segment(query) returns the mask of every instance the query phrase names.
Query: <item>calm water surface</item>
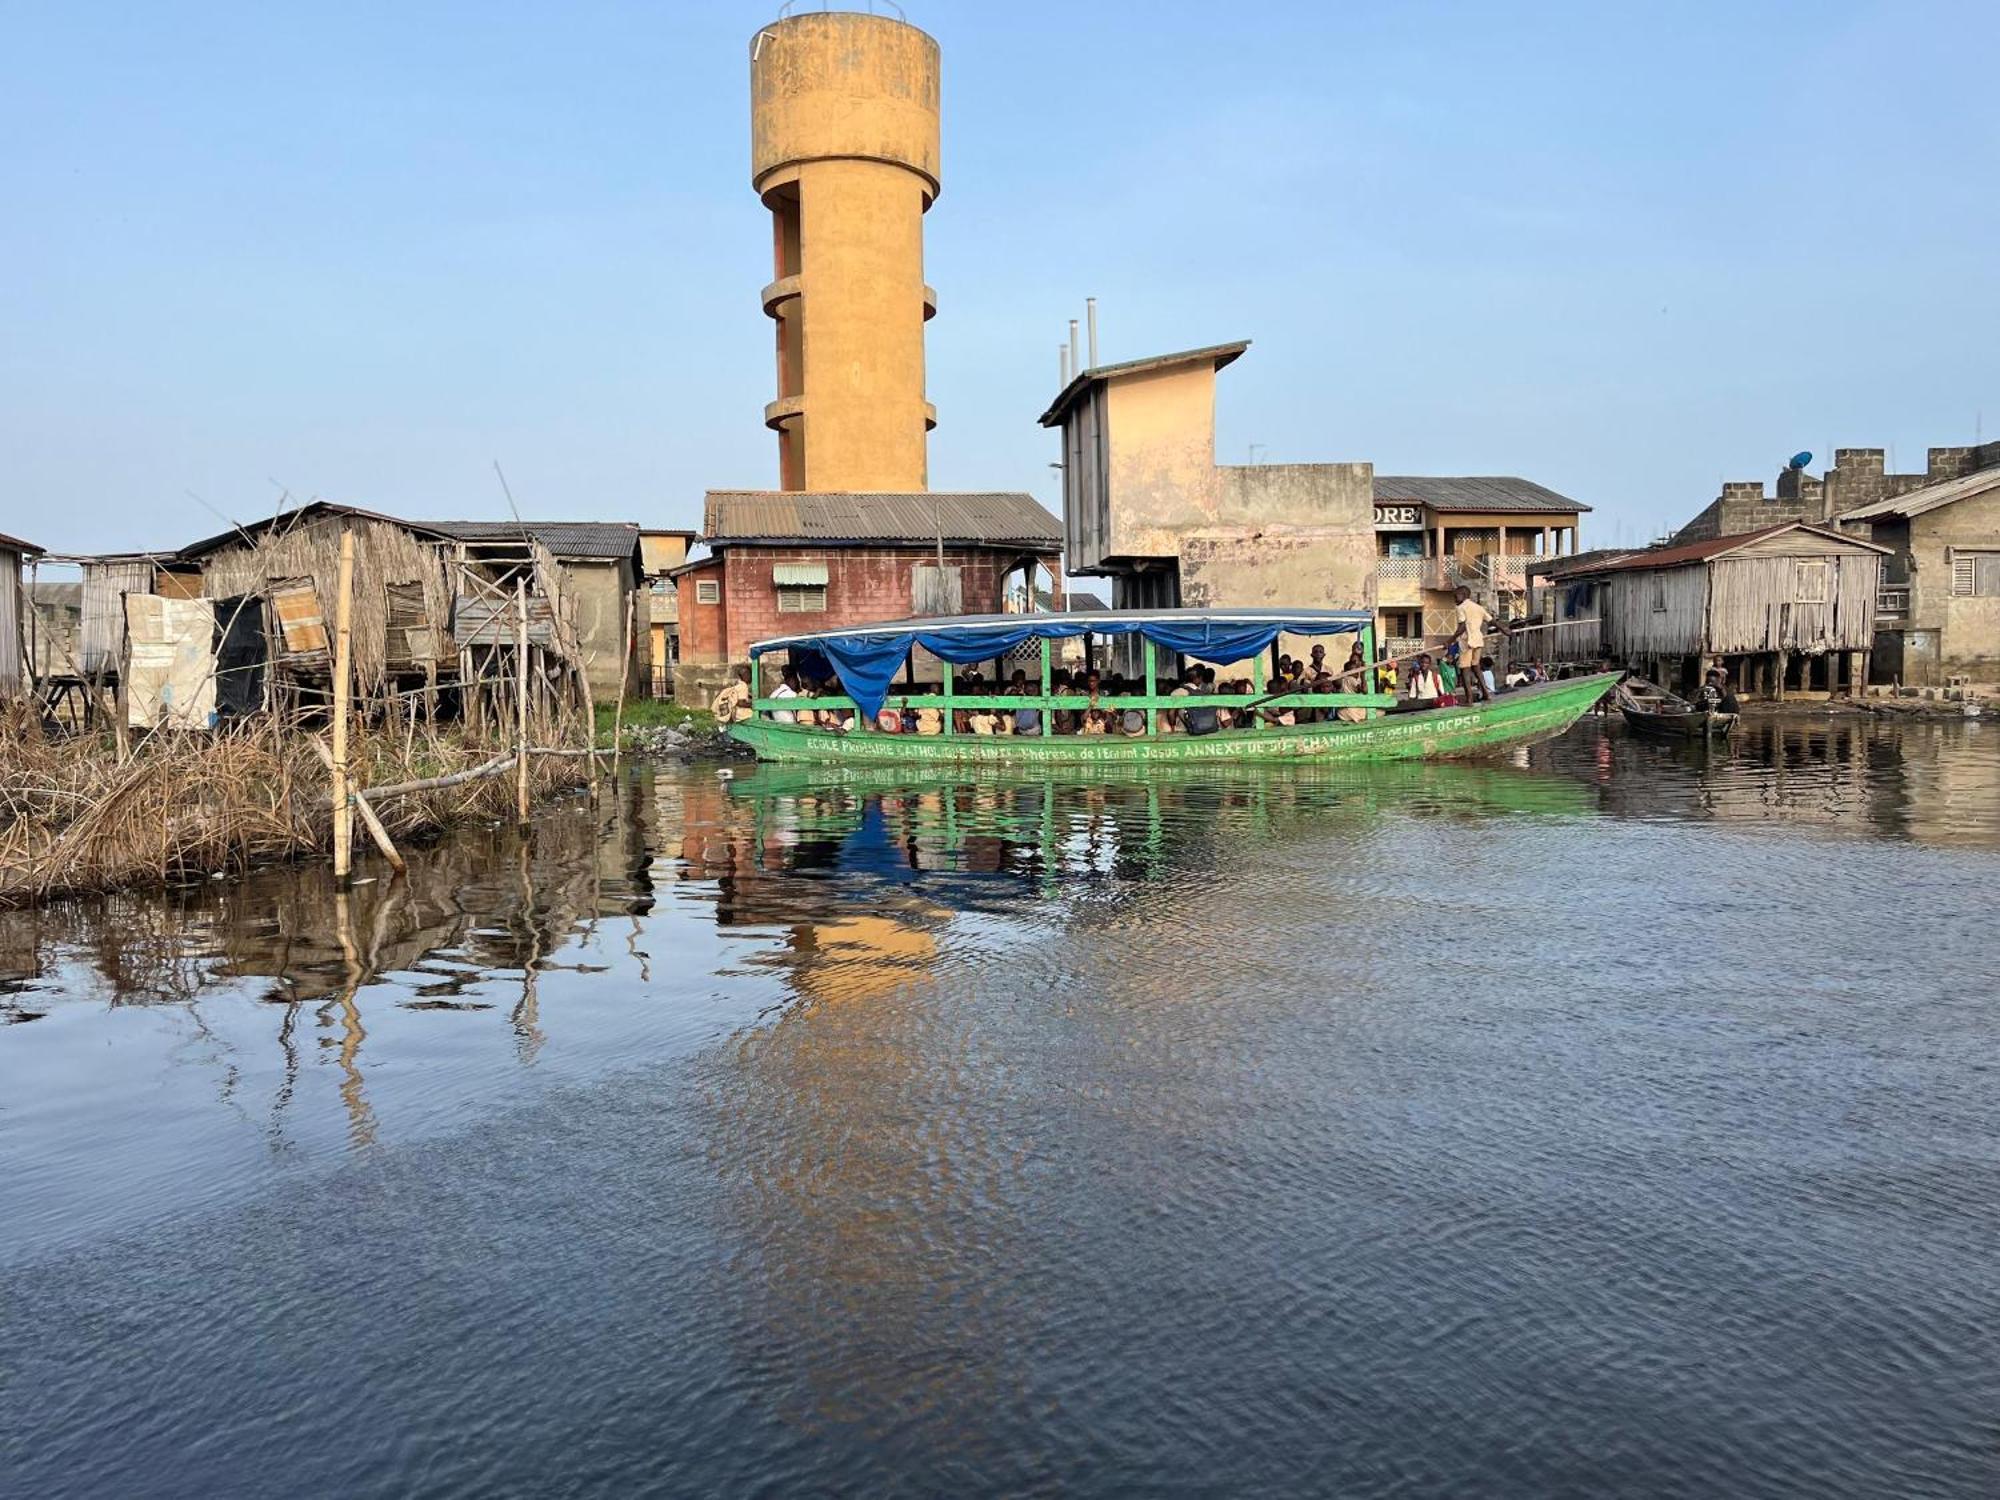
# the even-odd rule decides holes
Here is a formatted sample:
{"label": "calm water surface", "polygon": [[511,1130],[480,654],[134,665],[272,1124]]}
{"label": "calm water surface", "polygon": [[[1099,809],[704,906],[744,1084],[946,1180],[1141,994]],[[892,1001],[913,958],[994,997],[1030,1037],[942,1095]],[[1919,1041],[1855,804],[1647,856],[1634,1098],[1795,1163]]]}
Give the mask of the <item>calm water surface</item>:
{"label": "calm water surface", "polygon": [[1142,782],[838,783],[783,769],[636,771],[617,800],[545,811],[531,839],[472,829],[343,897],[306,868],[180,893],[1,915],[0,1110],[0,1491],[12,1495],[1115,1493],[1994,1495],[2000,1484],[2000,725],[1754,724],[1728,751],[1652,746],[1593,722],[1507,766],[1159,773]]}

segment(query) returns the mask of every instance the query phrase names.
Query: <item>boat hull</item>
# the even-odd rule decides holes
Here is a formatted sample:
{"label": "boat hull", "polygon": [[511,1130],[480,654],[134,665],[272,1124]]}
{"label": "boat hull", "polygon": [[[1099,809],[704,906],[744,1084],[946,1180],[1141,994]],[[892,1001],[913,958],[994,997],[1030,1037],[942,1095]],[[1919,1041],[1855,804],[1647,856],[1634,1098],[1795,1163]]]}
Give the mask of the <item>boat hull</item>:
{"label": "boat hull", "polygon": [[1164,734],[1152,737],[912,735],[837,731],[756,719],[732,725],[730,735],[768,761],[854,764],[881,763],[1025,766],[1190,763],[1217,761],[1381,761],[1472,757],[1560,735],[1616,685],[1620,673],[1606,673],[1506,692],[1490,703],[1380,716],[1358,724],[1328,723],[1213,733],[1209,735]]}
{"label": "boat hull", "polygon": [[1637,732],[1654,737],[1696,739],[1727,737],[1736,722],[1737,715],[1702,711],[1674,712],[1649,712],[1628,707],[1621,707],[1626,723]]}

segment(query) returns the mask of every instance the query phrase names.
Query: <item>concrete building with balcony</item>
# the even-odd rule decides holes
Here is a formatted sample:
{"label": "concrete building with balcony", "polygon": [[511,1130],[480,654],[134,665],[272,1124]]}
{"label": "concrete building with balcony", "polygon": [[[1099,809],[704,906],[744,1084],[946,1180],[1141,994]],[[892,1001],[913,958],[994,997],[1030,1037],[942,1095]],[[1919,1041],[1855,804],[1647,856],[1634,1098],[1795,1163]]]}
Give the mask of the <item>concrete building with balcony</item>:
{"label": "concrete building with balcony", "polygon": [[1376,570],[1375,606],[1385,642],[1398,654],[1447,641],[1456,629],[1455,589],[1465,585],[1504,618],[1525,613],[1529,567],[1538,561],[1575,554],[1580,518],[1590,507],[1526,479],[1509,476],[1373,476]]}
{"label": "concrete building with balcony", "polygon": [[1070,573],[1109,578],[1115,608],[1245,605],[1377,608],[1380,633],[1400,645],[1445,639],[1455,627],[1452,589],[1463,582],[1504,610],[1525,590],[1525,563],[1530,557],[1574,549],[1578,518],[1588,507],[1526,480],[1504,477],[1380,476],[1365,462],[1233,466],[1215,462],[1215,376],[1249,348],[1245,340],[1084,369],[1063,388],[1039,421],[1062,433],[1065,560]]}

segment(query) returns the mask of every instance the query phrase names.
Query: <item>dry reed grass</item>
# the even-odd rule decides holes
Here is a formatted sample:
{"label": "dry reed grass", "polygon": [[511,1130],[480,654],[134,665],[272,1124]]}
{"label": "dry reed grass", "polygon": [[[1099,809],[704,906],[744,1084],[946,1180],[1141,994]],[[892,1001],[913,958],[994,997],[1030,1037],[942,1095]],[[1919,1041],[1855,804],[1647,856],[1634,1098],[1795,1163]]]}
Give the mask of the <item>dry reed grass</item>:
{"label": "dry reed grass", "polygon": [[[29,715],[0,716],[0,907],[133,885],[160,885],[331,850],[330,777],[305,728],[266,717],[228,733],[155,733],[122,761],[108,740],[45,737]],[[349,749],[358,788],[443,776],[478,765],[506,749],[452,735],[360,731]],[[375,809],[393,838],[431,831],[466,817],[512,815],[515,780],[509,775],[384,799]],[[530,756],[531,787],[537,796],[581,783],[587,774],[582,758]]]}

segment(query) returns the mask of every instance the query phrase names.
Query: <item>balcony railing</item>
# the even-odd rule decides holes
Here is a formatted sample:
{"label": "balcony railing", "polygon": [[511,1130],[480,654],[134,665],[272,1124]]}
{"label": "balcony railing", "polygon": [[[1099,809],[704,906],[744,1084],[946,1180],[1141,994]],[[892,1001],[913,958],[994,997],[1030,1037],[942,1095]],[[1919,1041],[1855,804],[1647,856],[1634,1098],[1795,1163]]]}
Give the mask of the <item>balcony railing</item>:
{"label": "balcony railing", "polygon": [[1878,619],[1895,619],[1907,617],[1910,611],[1911,589],[1906,585],[1880,585],[1877,590],[1876,613]]}
{"label": "balcony railing", "polygon": [[1534,559],[1525,555],[1475,555],[1464,557],[1390,557],[1378,559],[1377,577],[1383,584],[1417,589],[1447,591],[1463,586],[1477,590],[1489,586],[1522,593],[1527,587],[1526,566]]}

